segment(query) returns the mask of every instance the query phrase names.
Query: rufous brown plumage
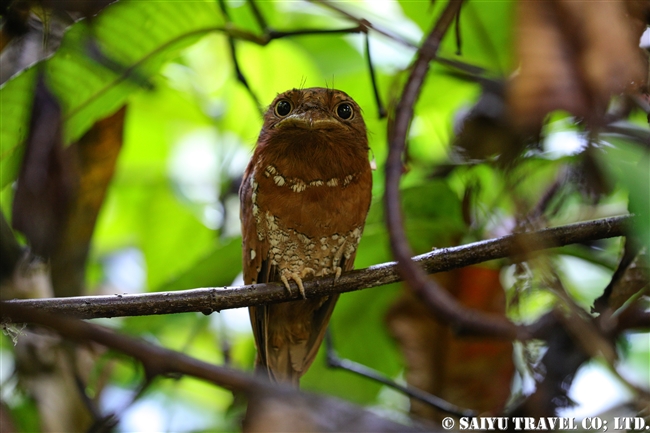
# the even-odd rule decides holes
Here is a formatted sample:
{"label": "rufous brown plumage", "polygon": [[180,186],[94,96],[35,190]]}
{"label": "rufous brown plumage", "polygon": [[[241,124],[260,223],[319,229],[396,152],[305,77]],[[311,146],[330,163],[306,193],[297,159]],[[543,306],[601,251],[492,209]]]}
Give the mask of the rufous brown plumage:
{"label": "rufous brown plumage", "polygon": [[264,123],[252,158],[246,170],[240,191],[243,244],[243,271],[245,283],[282,282],[290,293],[292,280],[305,300],[250,307],[250,316],[258,352],[256,365],[268,374],[271,379],[296,384],[312,363],[322,340],[338,295],[306,298],[302,280],[318,276],[332,275],[338,278],[343,271],[351,270],[370,204],[372,180],[366,127],[358,104],[344,92],[325,88],[292,89],[277,96],[264,115]]}

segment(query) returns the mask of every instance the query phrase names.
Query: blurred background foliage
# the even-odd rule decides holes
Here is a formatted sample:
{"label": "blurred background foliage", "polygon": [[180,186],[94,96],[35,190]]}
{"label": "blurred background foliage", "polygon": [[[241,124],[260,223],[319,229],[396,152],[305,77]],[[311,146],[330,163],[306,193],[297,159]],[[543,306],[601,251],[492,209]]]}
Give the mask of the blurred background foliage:
{"label": "blurred background foliage", "polygon": [[[13,196],[28,138],[36,83],[39,75],[60,104],[64,145],[77,142],[95,123],[125,106],[123,137],[115,171],[98,214],[87,262],[82,294],[132,293],[234,285],[241,283],[238,186],[263,121],[255,97],[264,106],[278,93],[294,87],[330,86],[346,91],[362,106],[377,169],[374,173],[373,203],[356,259],[356,269],[391,260],[382,207],[387,120],[379,118],[364,49],[364,34],[300,35],[273,40],[264,47],[235,34],[236,59],[251,92],[237,78],[228,37],[222,30],[227,22],[254,36],[264,32],[247,1],[224,1],[227,17],[216,2],[156,2],[123,0],[69,26],[54,54],[28,67],[3,70],[0,179],[3,216],[11,223]],[[468,132],[485,118],[471,117],[486,99],[497,117],[503,115],[502,80],[516,72],[515,1],[489,2],[470,1],[465,5],[457,25],[461,43],[451,31],[442,43],[439,55],[480,69],[477,75],[439,63],[433,64],[416,106],[409,137],[403,188],[403,207],[409,239],[416,253],[507,234],[514,230],[550,226],[627,213],[629,197],[642,212],[648,205],[648,147],[620,129],[594,138],[582,120],[562,111],[550,113],[535,142],[509,163],[490,147],[489,141],[505,142],[497,121],[477,135]],[[143,379],[137,364],[113,352],[99,354],[88,375],[86,392],[97,398],[101,413],[117,413],[119,431],[205,431],[238,429],[239,410],[229,392],[190,378],[157,380],[134,403],[129,405]],[[615,239],[556,249],[522,268],[505,262],[485,264],[500,276],[497,289],[505,288],[511,319],[529,323],[558,302],[540,269],[553,268],[574,300],[588,311],[611,278],[621,254],[622,240]],[[213,363],[251,370],[255,352],[246,310],[235,310],[205,316],[200,313],[96,320],[108,326]],[[400,381],[405,377],[405,356],[389,331],[386,315],[403,291],[399,284],[342,295],[330,324],[337,354],[364,364]],[[403,420],[409,409],[409,399],[386,387],[344,371],[328,369],[322,352],[300,385],[305,389],[335,395]],[[428,33],[444,2],[368,0],[338,3],[340,7],[417,45]],[[265,1],[256,4],[271,29],[279,30],[348,28],[357,25],[331,9],[309,2]],[[381,99],[392,108],[416,50],[371,30],[369,44]],[[15,372],[12,340],[3,336],[1,358],[2,399],[19,431],[39,431],[39,408]],[[641,386],[649,384],[650,344],[648,334],[639,334],[621,342],[621,361],[627,379]],[[632,106],[618,119],[618,125],[648,137],[647,112]],[[520,372],[512,384],[514,392],[530,392],[530,378]],[[46,33],[57,17],[35,11]],[[602,401],[586,402],[586,415],[608,408]],[[610,403],[624,403],[630,392],[619,383],[620,393]],[[603,168],[583,170],[587,160]],[[624,107],[628,102],[622,96],[614,102]],[[540,209],[553,187],[557,190]],[[647,222],[640,229],[647,239]],[[575,394],[579,404],[587,397]],[[510,389],[509,379],[499,385]]]}

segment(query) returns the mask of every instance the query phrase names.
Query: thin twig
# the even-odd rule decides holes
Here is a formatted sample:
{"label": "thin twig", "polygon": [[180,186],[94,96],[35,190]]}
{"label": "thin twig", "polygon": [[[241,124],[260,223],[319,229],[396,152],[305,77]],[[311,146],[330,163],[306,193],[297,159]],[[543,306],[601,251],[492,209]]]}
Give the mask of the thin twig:
{"label": "thin twig", "polygon": [[141,362],[148,378],[170,373],[188,374],[211,382],[228,389],[247,392],[264,385],[262,380],[234,369],[217,366],[192,358],[182,353],[156,346],[134,338],[119,334],[107,328],[66,317],[62,315],[57,315],[9,302],[0,302],[0,307],[4,317],[14,323],[34,323],[54,330],[62,336],[73,341],[82,342],[93,341],[102,345],[116,350]]}
{"label": "thin twig", "polygon": [[504,317],[465,308],[447,292],[440,289],[429,281],[427,274],[410,258],[413,254],[406,238],[400,206],[399,182],[402,174],[402,154],[404,150],[409,126],[414,114],[414,107],[429,69],[430,62],[435,58],[442,39],[461,7],[463,0],[449,0],[441,16],[419,50],[415,61],[395,111],[395,117],[389,130],[389,152],[386,164],[385,199],[386,217],[392,252],[398,263],[399,272],[417,296],[421,298],[432,311],[454,327],[481,335],[490,335],[509,339],[520,338],[520,329]]}
{"label": "thin twig", "polygon": [[[408,48],[416,50],[420,47],[417,44],[406,39],[401,36],[374,24],[365,19],[359,18],[332,3],[325,0],[306,0],[313,3],[317,3],[332,10],[357,23],[361,27],[366,29],[361,31],[368,34],[368,30],[372,30]],[[439,63],[444,65],[453,67],[474,76],[480,76],[486,73],[485,69],[465,62],[440,56],[436,56],[434,60]]]}
{"label": "thin twig", "polygon": [[[361,33],[365,33],[368,64],[380,118],[385,117],[385,110],[379,97],[374,70],[370,57],[368,46],[368,38],[367,27],[364,22],[355,27],[340,29],[301,29],[289,31],[281,31],[275,30],[269,27],[265,18],[253,0],[247,0],[257,22],[263,33],[260,39],[261,45],[265,45],[269,43],[273,40],[289,37],[308,35],[340,34]],[[235,38],[229,34],[228,40],[231,56],[237,79],[245,88],[251,96],[259,110],[262,112],[262,105],[250,86],[242,70],[237,57],[236,43]],[[222,12],[229,23],[232,23],[224,0],[219,0],[218,3]]]}
{"label": "thin twig", "polygon": [[313,35],[334,34],[339,34],[362,33],[366,30],[359,26],[347,28],[337,29],[302,29],[287,31],[269,30],[267,34],[268,34],[269,42],[272,40],[295,36]]}
{"label": "thin twig", "polygon": [[455,27],[456,49],[456,55],[461,56],[462,54],[462,38],[461,29],[460,12],[460,8],[459,11],[456,15],[455,20]]}
{"label": "thin twig", "polygon": [[[238,62],[235,39],[230,35],[228,35],[228,43],[235,72],[237,79],[245,88],[253,100],[258,110],[263,114],[262,107],[256,94],[252,90]],[[219,0],[218,3],[221,10],[228,23],[232,22],[224,0]]]}
{"label": "thin twig", "polygon": [[379,372],[364,365],[347,359],[343,359],[339,357],[334,348],[330,331],[328,330],[325,336],[325,343],[328,367],[339,368],[380,383],[397,390],[410,397],[430,405],[438,409],[443,412],[460,417],[475,417],[479,414],[469,409],[459,407],[420,389],[409,385],[402,385],[388,378]]}
{"label": "thin twig", "polygon": [[365,52],[368,66],[375,99],[377,105],[379,118],[382,119],[386,117],[386,110],[381,99],[377,83],[376,76],[370,50],[369,37],[368,33],[364,34],[365,44]]}
{"label": "thin twig", "polygon": [[[32,307],[86,319],[108,317],[167,314],[187,312],[203,312],[209,315],[212,311],[300,299],[299,290],[293,290],[291,295],[282,284],[270,283],[233,287],[192,289],[179,291],[101,296],[82,296],[78,297],[14,300],[6,303]],[[522,254],[570,244],[625,235],[632,222],[633,216],[609,218],[540,230],[533,232],[516,234],[455,247],[437,249],[429,253],[414,257],[414,261],[428,273],[442,272],[492,260],[511,257],[521,260],[526,259]],[[390,262],[344,273],[336,282],[332,276],[303,281],[307,297],[322,296],[371,288],[401,281],[395,262]],[[4,318],[4,311],[0,310],[0,317]]]}
{"label": "thin twig", "polygon": [[371,29],[378,33],[383,35],[407,47],[414,49],[419,48],[418,45],[394,33],[375,25],[364,19],[361,19],[342,9],[330,2],[323,0],[307,0],[313,3],[317,3],[334,11],[357,23],[361,26]]}
{"label": "thin twig", "polygon": [[258,24],[260,28],[264,30],[270,28],[267,24],[266,20],[261,12],[258,8],[254,0],[248,0],[248,3]]}

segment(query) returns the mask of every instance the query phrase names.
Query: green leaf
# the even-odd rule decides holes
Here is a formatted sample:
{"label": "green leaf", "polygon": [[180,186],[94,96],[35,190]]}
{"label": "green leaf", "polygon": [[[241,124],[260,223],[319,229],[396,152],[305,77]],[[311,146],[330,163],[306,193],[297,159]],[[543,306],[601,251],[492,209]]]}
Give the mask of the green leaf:
{"label": "green leaf", "polygon": [[[28,121],[27,108],[31,106],[32,93],[30,89],[34,84],[36,68],[43,66],[48,84],[62,105],[66,143],[76,140],[98,120],[111,114],[120,107],[131,94],[148,86],[149,79],[158,72],[161,66],[203,35],[218,30],[223,23],[214,2],[168,2],[122,1],[107,8],[92,21],[82,20],[73,25],[65,35],[58,51],[52,56],[11,79],[0,90],[0,100],[3,106],[0,136],[2,140],[2,186],[15,177],[16,156],[24,143]],[[94,47],[99,47],[100,55]]]}
{"label": "green leaf", "polygon": [[183,205],[165,186],[148,192],[151,199],[142,210],[146,217],[141,220],[142,225],[139,231],[142,236],[141,248],[146,258],[147,267],[148,287],[153,290],[170,279],[179,275],[206,252],[214,241],[214,232],[201,223],[188,206]]}
{"label": "green leaf", "polygon": [[[406,188],[401,191],[405,231],[410,245],[415,255],[427,252],[434,248],[455,245],[467,230],[462,218],[460,200],[447,184],[439,180],[429,181]],[[373,265],[394,260],[390,251],[388,234],[383,215],[384,211],[384,204],[382,200],[374,200],[368,215],[355,262],[355,268],[359,269]]]}
{"label": "green leaf", "polygon": [[194,203],[184,196],[169,174],[170,159],[176,146],[192,132],[210,125],[209,120],[185,94],[167,86],[161,78],[154,91],[140,93],[132,97],[127,114],[125,133],[125,144],[119,158],[119,164],[100,215],[93,239],[93,253],[91,257],[94,263],[100,263],[105,255],[124,247],[135,247],[141,250],[145,256],[151,289],[155,289],[179,276],[214,248],[216,234],[201,222],[204,203]]}
{"label": "green leaf", "polygon": [[[145,80],[157,73],[164,63],[177,55],[180,50],[197,41],[199,37],[216,30],[222,23],[214,2],[147,2],[135,1],[117,3],[100,15],[91,28],[76,26],[69,45],[61,46],[70,49],[54,56],[48,66],[54,90],[66,102],[67,138],[73,140],[79,136],[95,121],[119,107],[127,96],[142,84],[139,80]],[[85,68],[79,68],[80,60],[88,56],[87,45],[89,36],[95,37],[102,51],[111,61],[118,62],[123,69],[115,71],[92,62],[85,62]],[[71,73],[65,73],[69,68]]]}
{"label": "green leaf", "polygon": [[222,244],[215,247],[206,255],[202,258],[196,261],[185,271],[181,273],[175,278],[155,289],[159,291],[169,291],[205,287],[209,287],[226,286],[230,285],[241,270],[241,237],[231,239],[227,240]]}
{"label": "green leaf", "polygon": [[32,106],[30,97],[33,93],[35,87],[36,69],[32,68],[13,77],[11,86],[4,86],[0,88],[0,189],[4,188],[7,184],[17,177],[20,163],[22,159],[23,149],[21,145],[27,137],[29,121]]}
{"label": "green leaf", "polygon": [[635,221],[634,230],[648,250],[650,250],[650,224],[648,219],[650,215],[650,157],[646,147],[633,144],[628,140],[611,137],[609,141],[615,146],[604,148],[605,152],[598,154],[600,164],[612,179],[619,182],[629,192],[629,211],[639,216]]}
{"label": "green leaf", "polygon": [[[454,55],[454,59],[486,68],[495,73],[507,74],[512,66],[513,58],[513,29],[515,2],[511,0],[493,2],[466,2],[461,9],[460,17],[461,55]],[[426,35],[430,32],[446,4],[442,2],[400,0],[399,2],[405,15],[418,25]],[[457,52],[456,29],[456,23],[454,23],[443,39],[440,50],[442,56],[450,57]]]}

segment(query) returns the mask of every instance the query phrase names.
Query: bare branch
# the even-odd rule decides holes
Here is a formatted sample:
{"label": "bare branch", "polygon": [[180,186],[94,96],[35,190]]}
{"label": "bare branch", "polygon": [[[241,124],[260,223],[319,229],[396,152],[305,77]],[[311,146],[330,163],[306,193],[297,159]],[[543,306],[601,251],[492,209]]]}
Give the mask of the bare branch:
{"label": "bare branch", "polygon": [[386,164],[385,197],[386,219],[390,237],[390,242],[393,254],[397,259],[399,272],[417,296],[438,316],[444,321],[465,332],[469,331],[477,335],[489,335],[507,339],[522,338],[522,329],[503,317],[465,308],[447,292],[441,289],[429,279],[424,270],[411,259],[412,253],[405,234],[400,205],[399,183],[402,172],[402,154],[404,150],[409,126],[414,114],[414,106],[420,94],[421,88],[429,70],[430,63],[436,56],[442,39],[461,7],[463,0],[449,0],[441,16],[419,50],[416,59],[402,93],[402,96],[395,110],[395,116],[389,128],[389,152]]}
{"label": "bare branch", "polygon": [[355,22],[361,27],[367,29],[371,29],[378,33],[383,35],[407,47],[415,49],[419,48],[416,44],[406,39],[387,30],[377,26],[364,19],[361,19],[346,11],[331,2],[322,0],[307,0],[313,3],[317,3],[335,11],[338,13]]}
{"label": "bare branch", "polygon": [[378,371],[367,366],[348,359],[340,358],[334,349],[330,329],[325,334],[326,357],[328,367],[342,369],[390,387],[410,397],[426,403],[443,412],[460,417],[475,417],[479,414],[473,410],[459,407],[423,390],[408,384],[403,385],[392,380]]}
{"label": "bare branch", "polygon": [[421,428],[396,423],[378,416],[362,408],[340,400],[299,391],[285,384],[273,384],[261,378],[235,369],[213,365],[178,352],[160,347],[134,338],[122,335],[103,327],[77,320],[1,301],[0,307],[7,318],[14,322],[30,322],[52,329],[64,337],[79,342],[93,341],[132,357],[142,362],[148,381],[156,376],[171,375],[188,375],[210,382],[227,389],[245,393],[249,398],[249,412],[246,423],[254,423],[246,431],[262,431],[255,427],[260,424],[274,431],[287,431],[285,424],[280,428],[270,423],[279,421],[265,411],[271,401],[275,404],[275,409],[292,408],[301,405],[300,418],[287,411],[282,420],[290,423],[297,419],[313,427],[309,431],[339,431],[352,425],[351,429],[357,431],[398,432],[409,432],[422,431]]}
{"label": "bare branch", "polygon": [[[358,32],[369,34],[369,29],[398,43],[407,48],[415,50],[419,48],[417,44],[408,40],[401,36],[374,24],[365,19],[359,18],[337,6],[335,3],[324,0],[306,0],[313,3],[317,3],[323,6],[333,10],[350,20],[359,24],[357,28],[350,29],[349,33]],[[470,76],[481,77],[485,75],[487,71],[480,67],[454,59],[436,56],[435,61],[439,63],[462,71]]]}
{"label": "bare branch", "polygon": [[370,49],[370,45],[369,36],[367,32],[364,36],[365,46],[365,53],[367,61],[367,65],[369,70],[374,96],[376,103],[378,111],[378,115],[380,119],[385,118],[387,113],[380,96],[374,67],[372,60]]}
{"label": "bare branch", "polygon": [[610,315],[610,321],[613,322],[612,331],[613,333],[617,334],[627,330],[633,330],[638,329],[647,331],[650,330],[650,314],[642,307],[632,305],[631,307],[625,308],[621,314],[612,318]]}
{"label": "bare branch", "polygon": [[[167,314],[187,312],[202,312],[206,314],[219,310],[300,299],[299,290],[292,290],[293,297],[282,284],[273,283],[232,287],[191,289],[182,291],[102,296],[85,296],[65,298],[28,299],[8,301],[7,305],[22,305],[85,319],[110,317]],[[624,216],[603,219],[507,236],[450,248],[443,248],[415,257],[413,263],[417,263],[428,273],[442,272],[492,260],[515,256],[517,260],[524,260],[522,254],[579,242],[624,236],[634,217]],[[348,292],[380,286],[401,281],[395,262],[389,262],[345,273],[335,282],[333,277],[319,278],[303,282],[308,297]],[[0,310],[0,317],[5,320],[5,312]]]}
{"label": "bare branch", "polygon": [[244,373],[233,369],[217,366],[192,358],[181,353],[160,347],[129,337],[119,334],[104,327],[70,318],[7,302],[1,302],[0,306],[2,310],[3,317],[14,323],[34,323],[51,329],[68,339],[80,342],[92,341],[111,348],[141,361],[149,378],[162,374],[173,373],[182,373],[201,378],[228,389],[246,392],[261,384],[262,381]]}

